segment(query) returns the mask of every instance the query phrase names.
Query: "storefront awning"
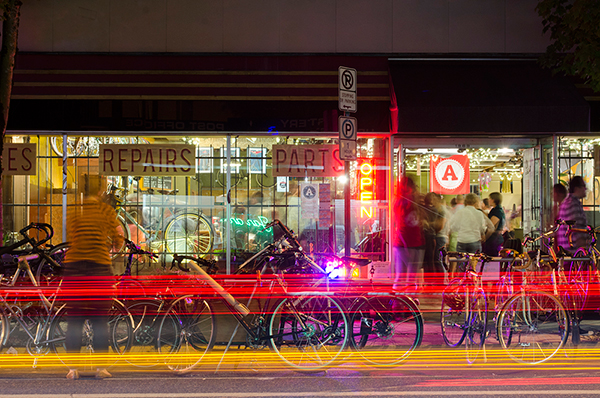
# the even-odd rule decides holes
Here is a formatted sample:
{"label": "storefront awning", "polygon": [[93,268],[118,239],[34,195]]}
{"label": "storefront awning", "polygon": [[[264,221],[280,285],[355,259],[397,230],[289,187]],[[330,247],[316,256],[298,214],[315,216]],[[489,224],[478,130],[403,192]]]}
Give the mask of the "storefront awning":
{"label": "storefront awning", "polygon": [[459,60],[407,60],[403,61],[390,61],[390,74],[393,85],[392,110],[396,98],[398,114],[398,132],[462,132],[581,132],[590,130],[590,107],[583,97],[568,79],[556,76],[543,69],[534,60],[475,60],[471,61]]}
{"label": "storefront awning", "polygon": [[[232,55],[131,54],[55,54],[19,53],[16,61],[9,127],[13,129],[104,130],[193,130],[306,132],[323,131],[336,132],[338,111],[338,66],[346,66],[358,69],[358,104],[359,131],[389,132],[389,82],[387,58],[379,56]],[[147,106],[137,106],[129,113],[130,103],[146,101]],[[31,119],[31,113],[39,116]]]}

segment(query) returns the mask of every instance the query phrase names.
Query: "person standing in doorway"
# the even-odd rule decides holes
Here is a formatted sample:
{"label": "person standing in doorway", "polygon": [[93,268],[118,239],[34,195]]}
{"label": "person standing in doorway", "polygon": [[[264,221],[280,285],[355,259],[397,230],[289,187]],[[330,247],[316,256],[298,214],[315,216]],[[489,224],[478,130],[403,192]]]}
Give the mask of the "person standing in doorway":
{"label": "person standing in doorway", "polygon": [[441,253],[442,248],[446,247],[449,240],[449,226],[448,222],[449,216],[449,212],[440,194],[434,193],[434,207],[438,215],[434,223],[434,230],[436,231],[435,242],[434,257],[433,261],[434,267],[434,271],[439,275],[439,281],[445,283],[446,279],[446,270],[443,264],[443,261]]}
{"label": "person standing in doorway", "polygon": [[492,192],[489,197],[490,206],[491,208],[488,217],[491,221],[494,227],[493,233],[491,235],[485,242],[484,253],[490,256],[498,256],[504,242],[503,232],[506,224],[506,219],[504,211],[501,205],[502,199],[502,195],[498,192]]}
{"label": "person standing in doorway", "polygon": [[493,229],[488,227],[488,223],[483,212],[476,208],[479,202],[479,197],[471,193],[466,195],[465,202],[465,207],[459,210],[451,217],[449,227],[451,232],[457,233],[457,251],[460,252],[472,253],[481,252],[482,248],[482,239],[485,240],[492,234]]}
{"label": "person standing in doorway", "polygon": [[489,214],[490,211],[493,206],[490,206],[489,198],[483,198],[482,201],[481,209],[486,215]]}
{"label": "person standing in doorway", "polygon": [[[110,248],[111,243],[119,248],[123,238],[118,232],[117,216],[115,210],[97,196],[85,198],[82,206],[72,206],[67,216],[67,235],[70,246],[65,258],[64,273],[67,296],[67,314],[66,349],[68,354],[79,354],[82,344],[82,331],[86,318],[93,328],[93,344],[95,353],[108,353],[109,343],[108,321],[113,296],[112,291],[115,282],[112,276]],[[95,377],[102,378],[112,377],[105,367],[98,367]],[[79,369],[72,367],[66,377],[70,379],[79,379]],[[70,295],[69,290],[77,292]]]}

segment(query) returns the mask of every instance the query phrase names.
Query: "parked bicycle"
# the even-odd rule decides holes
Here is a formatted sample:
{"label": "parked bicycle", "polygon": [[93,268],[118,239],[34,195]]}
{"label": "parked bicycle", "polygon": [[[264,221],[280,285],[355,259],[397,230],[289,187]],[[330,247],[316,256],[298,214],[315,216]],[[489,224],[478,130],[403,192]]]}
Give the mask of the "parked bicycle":
{"label": "parked bicycle", "polygon": [[[573,255],[555,244],[556,234],[561,225],[567,225],[567,233],[570,242],[573,222],[561,220],[556,220],[556,226],[535,239],[527,236],[523,243],[524,247],[539,244],[539,249],[527,251],[530,258],[529,265],[534,272],[534,278],[532,282],[542,289],[546,290],[551,289],[552,294],[558,297],[569,314],[571,325],[570,331],[573,343],[577,345],[580,341],[580,324],[588,297],[589,287],[592,275],[591,257],[584,249],[580,249]],[[593,230],[589,228],[583,231],[590,231],[593,235]]]}
{"label": "parked bicycle", "polygon": [[334,292],[346,309],[350,328],[350,347],[369,363],[376,366],[394,366],[405,360],[421,343],[423,335],[423,319],[417,304],[408,296],[398,293],[392,292],[389,286],[378,286],[372,282],[353,284],[351,277],[353,270],[370,263],[370,260],[350,257],[339,257],[333,254],[320,254],[317,263],[304,252],[294,233],[277,219],[270,224],[282,234],[282,239],[266,247],[243,264],[238,272],[242,273],[273,273],[289,279],[295,275],[312,276],[302,281],[309,290],[318,287]]}
{"label": "parked bicycle", "polygon": [[[346,346],[348,331],[348,323],[343,307],[337,300],[326,293],[322,294],[290,291],[281,278],[271,279],[271,294],[266,298],[262,309],[252,317],[247,317],[250,311],[207,273],[195,264],[189,264],[196,274],[197,282],[204,282],[209,291],[216,293],[229,311],[248,334],[248,345],[252,347],[270,346],[277,355],[287,364],[300,371],[315,371],[325,369],[333,365]],[[215,343],[215,317],[211,304],[200,295],[184,295],[173,302],[163,316],[159,331],[158,350],[169,367],[175,371],[185,372],[194,368]]]}
{"label": "parked bicycle", "polygon": [[[447,257],[455,257],[459,263],[466,263],[463,276],[452,280],[444,290],[442,295],[441,324],[442,335],[447,345],[453,347],[458,346],[465,342],[468,362],[472,363],[477,359],[479,352],[485,341],[487,329],[488,313],[488,303],[481,279],[485,264],[489,261],[489,257],[484,254],[476,253],[476,254],[449,252]],[[481,267],[477,272],[477,265],[481,260]]]}
{"label": "parked bicycle", "polygon": [[[125,357],[126,361],[135,366],[145,368],[155,366],[162,362],[161,356],[157,355],[160,324],[167,324],[172,329],[176,327],[174,323],[180,323],[178,327],[182,330],[191,331],[192,335],[179,337],[183,340],[189,339],[196,346],[203,344],[200,337],[194,334],[195,315],[202,311],[203,300],[189,300],[179,305],[178,312],[179,318],[166,312],[174,300],[178,299],[177,286],[184,281],[177,274],[169,277],[163,275],[140,278],[133,278],[127,282],[135,294],[126,301],[127,308],[132,318],[133,327],[132,340]],[[186,264],[192,262],[203,268],[211,275],[215,274],[218,269],[214,261],[192,256],[182,256],[175,254],[171,264],[171,270],[180,271],[182,275],[188,275],[191,270]],[[187,280],[186,289],[194,289],[193,285]],[[180,344],[185,344],[182,340]],[[191,311],[188,315],[187,310]]]}

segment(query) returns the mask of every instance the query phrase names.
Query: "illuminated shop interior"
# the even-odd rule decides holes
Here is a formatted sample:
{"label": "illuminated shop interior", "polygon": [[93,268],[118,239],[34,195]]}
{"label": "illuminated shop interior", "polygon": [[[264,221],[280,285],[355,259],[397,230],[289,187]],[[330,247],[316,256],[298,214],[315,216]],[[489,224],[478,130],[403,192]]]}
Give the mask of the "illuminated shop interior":
{"label": "illuminated shop interior", "polygon": [[[272,135],[242,136],[215,135],[191,136],[174,135],[88,136],[68,135],[67,140],[67,158],[64,164],[64,136],[32,135],[11,136],[12,143],[34,143],[37,161],[35,174],[8,176],[4,180],[4,227],[6,240],[15,239],[19,229],[33,221],[47,222],[54,227],[53,244],[65,239],[63,215],[66,207],[78,205],[86,194],[93,194],[111,185],[110,200],[117,212],[125,236],[145,248],[160,254],[163,262],[167,262],[172,254],[184,254],[216,259],[223,270],[227,266],[233,269],[273,240],[273,230],[264,227],[276,217],[295,232],[306,251],[316,256],[327,253],[344,255],[345,234],[344,215],[344,186],[350,183],[352,220],[350,238],[353,254],[376,260],[386,260],[388,246],[385,241],[388,219],[388,140],[384,138],[362,138],[358,140],[358,160],[350,163],[349,180],[343,172],[343,161],[336,164],[340,172],[334,176],[287,176],[274,173],[273,147],[301,148],[311,145],[338,149],[337,137],[316,138]],[[177,145],[187,145],[193,148],[193,172],[183,175],[112,175],[103,169],[105,160],[99,152],[108,145],[125,148],[167,147]],[[301,188],[312,183],[319,199],[309,206],[301,200]],[[126,155],[124,150],[121,167],[139,158],[135,153]],[[116,255],[115,264],[123,263],[122,258]]]}

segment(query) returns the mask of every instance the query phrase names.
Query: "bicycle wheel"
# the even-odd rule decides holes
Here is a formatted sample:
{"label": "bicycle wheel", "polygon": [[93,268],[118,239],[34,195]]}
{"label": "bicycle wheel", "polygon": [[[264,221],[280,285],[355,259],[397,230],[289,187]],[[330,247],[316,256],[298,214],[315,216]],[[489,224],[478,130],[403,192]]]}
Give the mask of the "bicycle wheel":
{"label": "bicycle wheel", "polygon": [[137,367],[147,368],[155,366],[160,363],[160,358],[157,354],[158,346],[159,328],[162,322],[170,326],[165,326],[165,331],[167,328],[172,330],[176,327],[178,320],[173,314],[165,315],[166,319],[163,319],[163,312],[165,309],[165,301],[150,301],[138,302],[129,306],[128,309],[131,315],[133,324],[132,341],[130,345],[129,350],[125,356],[125,360],[129,363]]}
{"label": "bicycle wheel", "polygon": [[[558,298],[546,292],[540,291],[524,291],[515,295],[507,301],[498,316],[497,331],[501,346],[508,355],[514,360],[521,363],[536,364],[544,362],[552,358],[567,340],[570,329],[570,320],[567,312]],[[504,337],[508,335],[512,336],[509,342]],[[511,329],[510,333],[505,330],[508,326]],[[510,322],[505,322],[506,317],[510,318]]]}
{"label": "bicycle wheel", "polygon": [[421,343],[423,335],[423,321],[420,311],[412,301],[402,296],[382,295],[383,296],[362,297],[351,313],[350,318],[351,337],[350,342],[353,348],[369,363],[380,366],[391,366],[396,365],[405,360]]}
{"label": "bicycle wheel", "polygon": [[212,349],[216,338],[216,328],[215,317],[211,307],[207,301],[188,295],[175,300],[161,318],[158,333],[157,349],[162,361],[172,370],[181,373],[190,371],[200,362],[208,351]]}
{"label": "bicycle wheel", "polygon": [[85,322],[83,330],[82,347],[79,353],[66,353],[66,332],[68,327],[67,310],[65,304],[60,308],[52,320],[47,333],[48,343],[59,358],[62,363],[70,367],[107,367],[111,366],[118,361],[119,357],[127,351],[132,341],[132,319],[126,308],[118,300],[113,300],[109,315],[109,350],[108,354],[97,354],[92,359],[91,355],[94,351],[93,342],[93,331],[89,323]]}
{"label": "bicycle wheel", "polygon": [[442,335],[446,344],[451,347],[455,347],[460,346],[464,339],[466,334],[467,322],[466,316],[465,299],[466,291],[462,279],[453,279],[444,290],[442,295],[441,314],[440,320]]}
{"label": "bicycle wheel", "polygon": [[[75,157],[80,156],[84,149],[84,146],[81,138],[69,137],[71,138],[67,138],[67,153],[69,157]],[[50,145],[55,154],[62,158],[63,156],[63,136],[57,137],[50,137]]]}
{"label": "bicycle wheel", "polygon": [[[131,240],[131,233],[129,229],[128,225],[125,219],[120,215],[117,218],[117,230],[118,234],[122,236],[125,239]],[[111,259],[115,260],[114,259],[120,255],[123,255],[126,251],[126,245],[124,239],[120,245],[113,244],[110,251],[111,255]]]}
{"label": "bicycle wheel", "polygon": [[[218,170],[216,174],[216,180],[215,180],[218,184],[220,186],[225,188],[227,185],[226,177],[227,179],[227,173],[220,170]],[[231,188],[235,187],[242,181],[243,177],[242,177],[241,173],[231,173],[232,178],[231,179],[230,186]]]}
{"label": "bicycle wheel", "polygon": [[486,296],[483,290],[479,288],[474,290],[469,296],[468,307],[469,307],[468,324],[465,339],[465,344],[467,360],[470,363],[474,363],[478,357],[485,342],[487,331],[487,323],[488,317]]}
{"label": "bicycle wheel", "polygon": [[277,181],[276,177],[270,177],[272,178],[272,182],[273,183],[269,184],[264,183],[265,175],[261,174],[255,174],[255,179],[257,184],[262,188],[266,188],[266,189],[275,187],[277,185]]}
{"label": "bicycle wheel", "polygon": [[167,225],[164,235],[166,241],[167,251],[170,253],[184,255],[196,255],[205,256],[212,248],[214,237],[212,226],[208,220],[202,215],[191,213],[185,213],[175,216]]}
{"label": "bicycle wheel", "polygon": [[69,249],[68,243],[64,242],[55,246],[47,253],[57,264],[61,268],[57,268],[54,264],[48,262],[44,259],[41,260],[36,269],[35,273],[36,281],[42,286],[46,285],[47,286],[59,281],[62,272],[62,268],[68,247]]}
{"label": "bicycle wheel", "polygon": [[124,304],[128,308],[131,303],[134,303],[138,300],[146,298],[146,293],[144,285],[136,277],[121,275],[115,285],[116,292],[115,293],[115,298]]}
{"label": "bicycle wheel", "polygon": [[319,296],[301,296],[299,297],[287,298],[280,302],[275,308],[269,323],[269,342],[272,348],[282,360],[296,370],[309,372],[322,370],[331,367],[346,347],[349,331],[349,327],[344,310],[340,304],[331,297]]}
{"label": "bicycle wheel", "polygon": [[[594,271],[593,268],[593,262],[590,260],[576,260],[571,262],[570,267],[567,268],[569,272],[569,286],[571,298],[575,310],[580,312],[584,310],[587,301],[591,276]],[[587,252],[583,249],[578,249],[573,256],[575,258],[580,258],[589,257]]]}

